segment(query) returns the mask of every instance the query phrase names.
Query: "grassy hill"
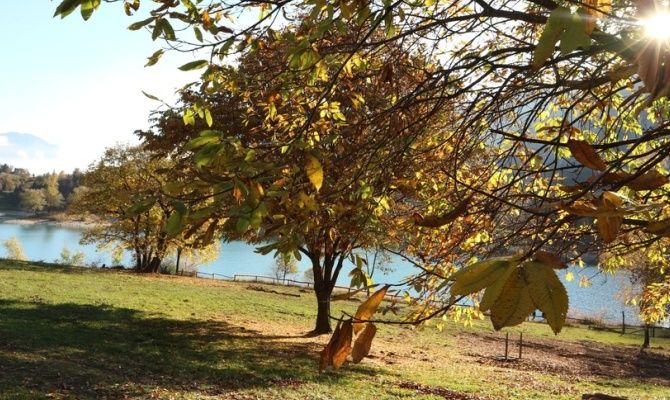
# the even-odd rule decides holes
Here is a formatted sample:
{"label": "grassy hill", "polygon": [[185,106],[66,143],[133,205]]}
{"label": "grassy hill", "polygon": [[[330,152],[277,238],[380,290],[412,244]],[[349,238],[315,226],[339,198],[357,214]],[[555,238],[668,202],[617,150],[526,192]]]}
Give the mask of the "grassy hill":
{"label": "grassy hill", "polygon": [[[545,324],[527,323],[509,331],[512,338],[524,331],[523,359],[510,363],[494,358],[504,352],[504,333],[493,332],[487,320],[468,328],[451,322],[441,334],[430,327],[420,331],[407,327],[381,326],[369,359],[358,365],[346,364],[340,371],[320,374],[316,371],[317,356],[327,337],[305,337],[314,319],[313,293],[280,286],[261,287],[270,291],[259,291],[258,284],[221,282],[171,276],[140,276],[126,272],[44,266],[0,260],[0,399],[61,398],[92,399],[104,398],[219,399],[391,399],[406,398],[435,399],[575,399],[584,393],[599,392],[649,399],[670,398],[670,339],[653,338],[651,351],[639,352],[640,337],[571,327],[555,338]],[[353,311],[357,302],[342,302],[336,305]]]}

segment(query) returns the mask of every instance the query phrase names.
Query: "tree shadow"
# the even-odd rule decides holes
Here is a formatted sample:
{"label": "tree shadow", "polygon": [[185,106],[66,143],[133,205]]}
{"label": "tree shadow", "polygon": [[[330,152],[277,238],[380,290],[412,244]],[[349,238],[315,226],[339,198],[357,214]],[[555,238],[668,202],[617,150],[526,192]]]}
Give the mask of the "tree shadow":
{"label": "tree shadow", "polygon": [[[318,345],[312,342],[281,342],[279,337],[264,336],[256,332],[220,321],[176,320],[149,315],[137,310],[100,305],[50,304],[0,300],[0,398],[43,397],[49,392],[72,398],[99,398],[148,397],[151,392],[158,389],[179,393],[194,392],[214,396],[237,390],[298,385],[309,382],[335,382],[346,375],[338,373],[319,375],[316,370]],[[347,375],[375,375],[377,370],[363,365],[349,367]]]}

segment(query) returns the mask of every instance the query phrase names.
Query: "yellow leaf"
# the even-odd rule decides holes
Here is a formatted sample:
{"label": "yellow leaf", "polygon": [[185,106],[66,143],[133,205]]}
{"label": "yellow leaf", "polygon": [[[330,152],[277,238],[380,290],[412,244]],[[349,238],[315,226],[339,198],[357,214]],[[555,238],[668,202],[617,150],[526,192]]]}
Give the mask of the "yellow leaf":
{"label": "yellow leaf", "polygon": [[319,160],[315,157],[308,153],[305,158],[305,171],[309,180],[318,192],[322,186],[323,182],[323,169],[321,164]]}
{"label": "yellow leaf", "polygon": [[499,330],[505,327],[514,326],[523,322],[531,312],[535,310],[536,308],[530,296],[528,286],[525,284],[522,271],[517,268],[511,275],[504,286],[500,295],[491,308],[491,320],[495,330]]}
{"label": "yellow leaf", "polygon": [[454,281],[451,287],[451,292],[452,296],[462,296],[477,292],[487,287],[497,281],[505,272],[509,268],[518,264],[518,259],[514,257],[497,257],[475,263],[469,266],[463,268],[451,275],[449,279]]}
{"label": "yellow leaf", "polygon": [[328,343],[322,350],[320,354],[319,365],[319,372],[323,372],[331,362],[332,358],[332,351],[335,344],[338,340],[341,330],[341,321],[339,321]]}
{"label": "yellow leaf", "polygon": [[367,323],[363,331],[359,334],[354,343],[352,351],[352,360],[354,363],[358,363],[365,357],[369,354],[371,347],[372,341],[376,333],[376,326],[371,323]]}
{"label": "yellow leaf", "polygon": [[516,265],[509,265],[505,270],[501,276],[492,284],[487,287],[485,291],[479,306],[480,310],[483,311],[489,310],[494,303],[500,295],[511,274],[516,270]]}
{"label": "yellow leaf", "polygon": [[544,313],[547,321],[555,334],[559,333],[564,325],[567,314],[569,302],[567,292],[551,267],[542,263],[532,262],[528,262],[522,268],[526,285],[527,284],[530,296],[535,306]]}
{"label": "yellow leaf", "polygon": [[565,277],[566,281],[570,282],[574,280],[574,276],[573,272],[567,272],[565,275]]}
{"label": "yellow leaf", "polygon": [[[356,321],[366,321],[370,319],[374,314],[378,308],[386,294],[388,290],[389,286],[387,285],[382,288],[374,293],[359,306],[356,312],[355,317]],[[353,328],[354,333],[357,333],[364,328],[365,324],[364,322],[355,322]]]}

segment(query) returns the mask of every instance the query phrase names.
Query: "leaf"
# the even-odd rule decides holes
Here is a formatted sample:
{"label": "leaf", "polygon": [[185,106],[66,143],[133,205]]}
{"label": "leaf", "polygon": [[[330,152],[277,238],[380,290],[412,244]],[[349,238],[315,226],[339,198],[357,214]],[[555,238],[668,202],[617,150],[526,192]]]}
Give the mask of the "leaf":
{"label": "leaf", "polygon": [[341,330],[341,321],[339,321],[328,343],[322,350],[320,354],[319,365],[319,373],[323,372],[331,362],[332,358],[332,352],[333,348],[339,337]]}
{"label": "leaf", "polygon": [[141,91],[143,95],[152,100],[158,101],[162,101],[157,97],[155,96],[150,94],[143,91]]}
{"label": "leaf", "polygon": [[491,307],[491,320],[495,330],[499,330],[505,327],[518,325],[524,321],[530,313],[536,309],[529,292],[528,286],[525,284],[522,271],[518,268],[516,268],[505,284],[498,298]]}
{"label": "leaf", "polygon": [[591,39],[588,33],[588,29],[587,18],[578,13],[579,14],[572,15],[569,22],[566,27],[566,29],[561,36],[560,50],[563,55],[568,54],[579,48],[586,49],[591,45]]}
{"label": "leaf", "polygon": [[176,40],[176,36],[174,31],[170,23],[167,19],[163,18],[158,21],[161,27],[161,29],[164,34],[165,39],[170,40]]}
{"label": "leaf", "polygon": [[136,22],[132,24],[128,27],[128,29],[133,31],[138,30],[146,26],[155,20],[155,17],[151,17],[144,20]]}
{"label": "leaf", "polygon": [[543,66],[548,58],[551,56],[554,51],[555,45],[560,38],[571,18],[569,9],[562,7],[557,7],[550,14],[544,29],[541,35],[533,55],[532,67],[536,70]]}
{"label": "leaf", "polygon": [[544,313],[547,321],[555,334],[559,333],[564,325],[566,318],[569,305],[569,301],[566,289],[550,266],[540,263],[534,262],[524,263],[523,270],[524,277],[528,287],[529,293],[532,300],[536,307]]}
{"label": "leaf", "polygon": [[661,236],[670,237],[670,218],[658,221],[651,221],[647,223],[646,230],[647,232]]}
{"label": "leaf", "polygon": [[64,18],[71,13],[81,4],[82,0],[63,0],[57,7],[55,11],[54,16],[55,17],[60,15],[61,18]]}
{"label": "leaf", "polygon": [[152,66],[156,64],[160,59],[164,53],[164,50],[160,49],[155,52],[149,57],[147,62],[144,67]]}
{"label": "leaf", "polygon": [[83,19],[86,21],[91,17],[94,11],[98,8],[100,4],[100,0],[84,0],[81,2],[80,11]]}
{"label": "leaf", "polygon": [[351,319],[343,322],[338,336],[331,350],[331,364],[336,371],[344,362],[351,351],[352,333],[352,322]]}
{"label": "leaf", "polygon": [[516,272],[516,266],[512,266],[514,267],[507,268],[499,278],[492,284],[487,287],[481,300],[478,308],[482,311],[486,311],[490,309],[495,302],[499,297],[503,289],[512,273]]}
{"label": "leaf", "polygon": [[446,213],[439,216],[430,216],[424,217],[419,214],[414,214],[414,221],[415,225],[419,226],[428,227],[440,227],[452,222],[462,215],[466,213],[471,198],[468,197],[457,205],[450,211]]}
{"label": "leaf", "polygon": [[557,269],[563,269],[567,268],[567,264],[562,261],[559,255],[552,253],[540,250],[535,253],[533,259],[538,262],[542,263],[552,268]]}
{"label": "leaf", "polygon": [[198,69],[205,67],[209,65],[209,61],[205,60],[196,60],[198,61],[193,61],[185,64],[179,67],[178,69],[182,71],[188,71]]}
{"label": "leaf", "polygon": [[569,140],[567,145],[575,159],[583,165],[592,169],[603,171],[608,167],[592,146],[585,141],[579,140]]}
{"label": "leaf", "polygon": [[623,204],[622,199],[613,192],[604,192],[602,197],[600,200],[600,207],[598,207],[599,215],[595,222],[600,235],[605,243],[609,243],[615,240],[620,230],[623,219],[619,209]]}
{"label": "leaf", "polygon": [[658,189],[668,183],[668,177],[655,170],[644,173],[626,184],[630,188],[635,191],[652,190]]}
{"label": "leaf", "polygon": [[452,296],[461,296],[475,293],[493,284],[505,274],[506,270],[518,265],[518,258],[512,257],[497,257],[475,263],[469,266],[463,268],[451,275],[449,279],[454,281],[451,287],[451,292]]}
{"label": "leaf", "polygon": [[181,231],[183,218],[183,214],[178,211],[174,211],[170,216],[167,221],[165,228],[165,232],[167,233],[169,237],[173,237],[177,235]]}
{"label": "leaf", "polygon": [[204,113],[205,115],[205,119],[208,126],[209,127],[211,128],[213,124],[213,119],[211,113],[209,109],[205,109]]}
{"label": "leaf", "polygon": [[323,169],[321,164],[319,160],[315,157],[308,153],[305,157],[305,171],[309,180],[318,192],[322,186],[323,182]]}
{"label": "leaf", "polygon": [[[358,321],[367,321],[374,315],[385,296],[390,286],[386,285],[377,291],[373,294],[360,305],[356,311],[354,319]],[[353,329],[355,333],[357,333],[364,328],[365,322],[355,322]]]}
{"label": "leaf", "polygon": [[352,351],[352,360],[354,363],[358,363],[369,354],[371,347],[372,341],[375,335],[377,330],[375,325],[371,323],[367,323],[363,331],[359,334],[354,343]]}
{"label": "leaf", "polygon": [[137,216],[146,212],[150,210],[156,203],[156,199],[152,197],[153,198],[148,198],[138,203],[133,204],[126,212],[125,214],[127,218],[131,218]]}

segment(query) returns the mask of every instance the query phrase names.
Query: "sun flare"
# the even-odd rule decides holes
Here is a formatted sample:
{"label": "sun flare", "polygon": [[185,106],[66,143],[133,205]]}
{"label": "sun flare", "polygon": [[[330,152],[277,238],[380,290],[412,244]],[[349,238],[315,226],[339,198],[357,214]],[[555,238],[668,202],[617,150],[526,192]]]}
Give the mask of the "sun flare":
{"label": "sun flare", "polygon": [[666,11],[661,11],[648,18],[641,21],[641,24],[644,28],[646,36],[656,39],[670,39],[670,12]]}

